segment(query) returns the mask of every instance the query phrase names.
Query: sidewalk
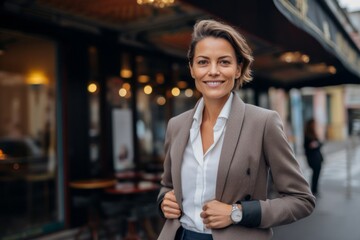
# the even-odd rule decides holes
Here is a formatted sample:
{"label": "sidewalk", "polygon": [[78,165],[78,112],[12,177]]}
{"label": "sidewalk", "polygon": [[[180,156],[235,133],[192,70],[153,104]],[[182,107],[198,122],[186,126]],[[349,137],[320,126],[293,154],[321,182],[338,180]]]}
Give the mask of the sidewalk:
{"label": "sidewalk", "polygon": [[[273,240],[360,240],[360,148],[359,141],[356,143],[348,141],[349,142],[329,142],[323,146],[324,161],[319,185],[320,195],[317,200],[316,208],[312,215],[295,223],[279,227],[274,228],[274,236]],[[299,155],[298,159],[306,177],[310,180],[311,171],[308,167],[304,156]],[[351,175],[350,182],[347,177],[347,168]],[[349,146],[356,146],[354,149]]]}
{"label": "sidewalk", "polygon": [[[360,240],[360,144],[359,140],[351,162],[351,188],[347,188],[347,176],[346,172],[348,155],[347,146],[348,142],[329,142],[325,144],[323,148],[324,160],[319,186],[320,193],[315,210],[312,215],[295,223],[274,228],[274,236],[272,240]],[[57,240],[72,239],[78,229],[70,229],[52,235],[41,238],[37,238],[37,240]],[[297,157],[306,178],[310,181],[311,172],[303,155],[298,155]],[[115,225],[115,228],[120,226],[116,220],[109,224],[111,230]],[[82,239],[86,239],[89,235],[85,235]],[[116,239],[122,239],[118,235]]]}

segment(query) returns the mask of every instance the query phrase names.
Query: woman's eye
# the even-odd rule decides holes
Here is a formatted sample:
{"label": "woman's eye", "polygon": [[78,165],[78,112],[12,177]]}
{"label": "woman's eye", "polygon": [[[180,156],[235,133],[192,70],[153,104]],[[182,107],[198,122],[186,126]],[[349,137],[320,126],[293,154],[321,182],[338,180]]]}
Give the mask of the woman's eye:
{"label": "woman's eye", "polygon": [[230,63],[230,61],[226,60],[222,60],[221,59],[220,64],[225,65],[229,65]]}
{"label": "woman's eye", "polygon": [[207,61],[205,60],[199,60],[198,63],[199,65],[203,65],[207,63]]}

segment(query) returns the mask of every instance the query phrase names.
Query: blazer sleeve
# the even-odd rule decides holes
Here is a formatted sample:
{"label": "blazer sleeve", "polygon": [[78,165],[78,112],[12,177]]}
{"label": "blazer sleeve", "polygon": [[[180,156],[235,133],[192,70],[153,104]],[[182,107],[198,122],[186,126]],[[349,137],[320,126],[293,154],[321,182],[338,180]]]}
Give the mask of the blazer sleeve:
{"label": "blazer sleeve", "polygon": [[312,194],[308,184],[301,171],[300,167],[288,142],[285,134],[283,130],[283,124],[277,112],[271,111],[267,118],[263,138],[263,148],[265,159],[270,168],[275,187],[279,194],[277,198],[262,200],[260,201],[261,211],[261,222],[259,226],[261,228],[266,228],[293,222],[311,214],[315,206],[315,198]]}

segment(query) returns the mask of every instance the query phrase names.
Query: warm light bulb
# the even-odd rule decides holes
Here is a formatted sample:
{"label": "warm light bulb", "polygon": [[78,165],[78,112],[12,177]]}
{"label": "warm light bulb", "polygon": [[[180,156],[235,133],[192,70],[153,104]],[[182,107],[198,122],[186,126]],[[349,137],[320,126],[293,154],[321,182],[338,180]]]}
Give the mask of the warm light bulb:
{"label": "warm light bulb", "polygon": [[173,96],[179,96],[180,94],[180,89],[177,87],[173,87],[175,88],[172,88],[171,92]]}
{"label": "warm light bulb", "polygon": [[97,90],[97,85],[94,83],[90,83],[88,86],[88,92],[93,93],[95,93]]}
{"label": "warm light bulb", "polygon": [[185,81],[179,81],[177,84],[177,86],[181,89],[183,89],[187,87],[187,82]]}
{"label": "warm light bulb", "polygon": [[301,56],[301,58],[304,63],[308,63],[310,61],[310,57],[308,55],[304,54]]}
{"label": "warm light bulb", "polygon": [[0,160],[5,160],[6,158],[6,154],[4,154],[4,153],[0,148]]}
{"label": "warm light bulb", "polygon": [[127,90],[125,88],[121,88],[119,91],[119,96],[121,97],[125,97],[127,93]]}
{"label": "warm light bulb", "polygon": [[175,1],[176,0],[137,0],[137,3],[140,5],[145,5],[143,4],[151,5],[158,8],[162,8],[173,5]]}
{"label": "warm light bulb", "polygon": [[185,96],[188,97],[192,97],[193,95],[193,90],[191,89],[186,89],[185,92]]}
{"label": "warm light bulb", "polygon": [[120,72],[120,76],[124,78],[131,78],[132,76],[132,71],[129,69],[122,69]]}
{"label": "warm light bulb", "polygon": [[156,77],[156,82],[159,84],[163,84],[165,82],[165,78],[163,74],[161,73],[157,73],[155,79]]}
{"label": "warm light bulb", "polygon": [[150,78],[148,75],[142,75],[138,76],[138,82],[142,83],[146,83],[149,82]]}
{"label": "warm light bulb", "polygon": [[48,84],[49,82],[49,81],[44,72],[40,71],[33,71],[31,72],[30,72],[26,80],[26,83],[30,85],[37,85]]}
{"label": "warm light bulb", "polygon": [[122,85],[122,89],[123,88],[129,91],[131,89],[131,85],[129,83],[125,83]]}
{"label": "warm light bulb", "polygon": [[166,101],[165,97],[161,96],[159,96],[156,101],[158,105],[165,105]]}
{"label": "warm light bulb", "polygon": [[335,67],[333,66],[328,66],[328,69],[329,73],[334,74],[336,74],[337,71]]}
{"label": "warm light bulb", "polygon": [[150,85],[146,85],[144,88],[144,93],[148,95],[151,94],[153,89],[152,88]]}

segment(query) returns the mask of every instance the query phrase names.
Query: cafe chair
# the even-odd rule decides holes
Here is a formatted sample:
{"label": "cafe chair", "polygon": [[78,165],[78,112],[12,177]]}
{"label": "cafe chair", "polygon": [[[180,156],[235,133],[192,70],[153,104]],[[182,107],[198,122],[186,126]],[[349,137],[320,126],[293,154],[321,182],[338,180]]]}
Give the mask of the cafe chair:
{"label": "cafe chair", "polygon": [[114,239],[111,233],[107,227],[103,222],[100,215],[101,209],[101,197],[104,189],[114,186],[116,183],[116,179],[89,179],[87,180],[83,180],[73,181],[69,184],[72,189],[76,190],[81,191],[88,194],[88,202],[87,206],[88,210],[88,217],[87,224],[79,229],[79,230],[76,234],[75,239],[80,239],[81,235],[87,230],[90,230],[91,234],[91,239],[96,240],[100,239],[99,236],[100,231],[103,230],[106,236],[106,239]]}

